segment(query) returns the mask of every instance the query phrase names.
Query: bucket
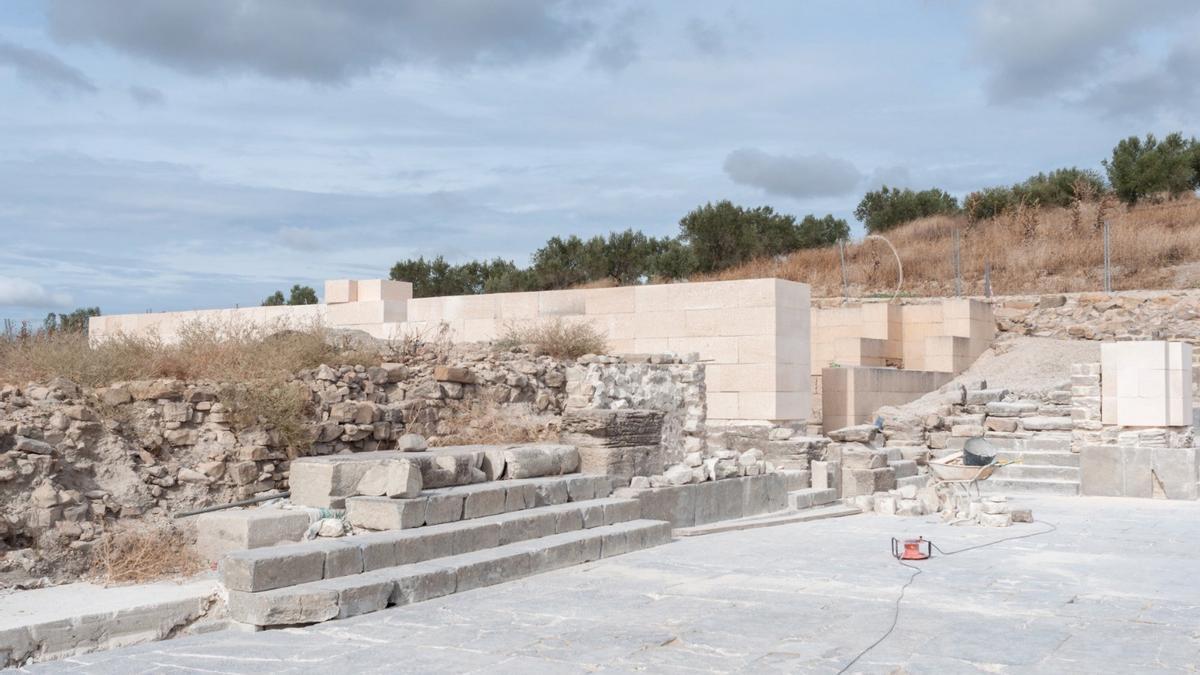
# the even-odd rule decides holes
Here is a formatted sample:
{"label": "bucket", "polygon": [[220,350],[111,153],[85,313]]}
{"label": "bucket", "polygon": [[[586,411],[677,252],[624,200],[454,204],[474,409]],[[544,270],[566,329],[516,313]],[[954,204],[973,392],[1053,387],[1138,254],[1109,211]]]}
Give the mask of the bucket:
{"label": "bucket", "polygon": [[963,449],[963,461],[964,465],[969,466],[981,467],[993,463],[996,459],[998,450],[995,446],[985,439],[981,437],[975,437],[967,440]]}

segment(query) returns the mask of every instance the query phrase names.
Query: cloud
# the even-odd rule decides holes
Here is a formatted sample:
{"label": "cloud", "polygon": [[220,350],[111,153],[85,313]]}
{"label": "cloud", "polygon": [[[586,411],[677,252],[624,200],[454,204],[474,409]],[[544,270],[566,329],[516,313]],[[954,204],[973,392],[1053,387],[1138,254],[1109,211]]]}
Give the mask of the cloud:
{"label": "cloud", "polygon": [[70,93],[94,93],[99,90],[81,71],[67,64],[52,54],[0,41],[0,65],[7,65],[14,69],[17,76],[53,96],[58,96]]}
{"label": "cloud", "polygon": [[596,30],[590,19],[572,12],[583,5],[562,0],[411,0],[332,2],[321,0],[204,0],[200,2],[146,2],[142,0],[110,0],[104,3],[52,0],[49,13],[51,32],[60,40],[72,43],[98,43],[191,74],[204,74],[249,72],[275,78],[338,84],[386,65],[424,64],[447,67],[516,63],[563,54],[584,44]]}
{"label": "cloud", "polygon": [[711,56],[722,56],[728,51],[724,35],[720,28],[716,25],[698,18],[693,18],[685,24],[685,34],[689,42],[699,53]]}
{"label": "cloud", "polygon": [[58,308],[70,306],[71,296],[64,294],[51,292],[38,283],[24,279],[0,277],[0,306],[43,308]]}
{"label": "cloud", "polygon": [[621,71],[636,61],[640,56],[641,48],[635,34],[638,25],[644,19],[645,13],[637,8],[622,13],[594,46],[591,53],[590,62],[592,66],[613,72]]}
{"label": "cloud", "polygon": [[910,171],[906,166],[900,165],[876,167],[867,179],[867,189],[872,190],[878,189],[884,185],[901,188],[912,187],[914,182]]}
{"label": "cloud", "polygon": [[734,182],[759,188],[768,194],[802,198],[845,195],[854,190],[864,177],[850,161],[822,154],[789,156],[781,155],[772,155],[757,149],[745,148],[730,152],[724,163],[724,171]]}
{"label": "cloud", "polygon": [[128,92],[131,98],[140,106],[145,107],[160,106],[165,103],[165,97],[164,93],[156,88],[136,85],[133,85],[128,88]]}
{"label": "cloud", "polygon": [[1169,52],[1163,62],[1137,72],[1120,76],[1094,86],[1086,93],[1082,103],[1087,107],[1100,109],[1111,117],[1138,117],[1148,109],[1169,110],[1191,113],[1200,103],[1200,45],[1188,38],[1176,44]]}
{"label": "cloud", "polygon": [[314,251],[319,250],[321,246],[317,233],[310,229],[286,226],[279,229],[279,238],[283,245],[291,249],[299,251]]}
{"label": "cloud", "polygon": [[1197,5],[1190,0],[1146,0],[1135,3],[1122,0],[992,0],[980,7],[976,19],[976,60],[988,71],[985,85],[989,99],[1000,104],[1040,98],[1063,98],[1072,93],[1088,89],[1098,81],[1109,81],[1113,72],[1142,56],[1137,39],[1149,30],[1172,26],[1197,14]]}

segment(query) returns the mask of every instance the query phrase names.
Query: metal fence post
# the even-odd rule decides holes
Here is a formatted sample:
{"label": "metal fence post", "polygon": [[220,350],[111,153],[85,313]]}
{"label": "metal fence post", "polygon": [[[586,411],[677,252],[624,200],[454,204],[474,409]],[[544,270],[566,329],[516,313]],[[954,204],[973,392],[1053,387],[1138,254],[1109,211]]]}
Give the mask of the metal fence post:
{"label": "metal fence post", "polygon": [[844,299],[848,299],[848,280],[845,262],[844,250],[845,246],[845,239],[839,239],[838,244],[842,278],[843,294]]}
{"label": "metal fence post", "polygon": [[955,292],[957,297],[962,297],[961,267],[959,231],[955,230],[953,238],[954,248],[954,259],[953,259],[955,274]]}
{"label": "metal fence post", "polygon": [[1111,268],[1110,237],[1110,224],[1108,220],[1103,221],[1103,245],[1104,267],[1104,291],[1107,295],[1112,293]]}

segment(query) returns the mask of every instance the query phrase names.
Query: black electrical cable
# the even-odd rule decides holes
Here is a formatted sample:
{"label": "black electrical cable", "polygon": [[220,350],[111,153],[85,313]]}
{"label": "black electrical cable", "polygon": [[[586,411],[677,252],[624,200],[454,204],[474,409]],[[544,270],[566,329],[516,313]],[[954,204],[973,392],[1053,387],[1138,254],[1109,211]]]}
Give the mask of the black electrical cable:
{"label": "black electrical cable", "polygon": [[[924,570],[896,558],[898,564],[914,571],[902,587],[894,605],[893,617],[891,625],[883,635],[870,645],[861,651],[836,674],[843,675],[864,656],[888,638],[894,631],[898,624],[901,605],[907,589]],[[1005,542],[1038,536],[1056,531],[1057,527],[1053,524],[1045,521],[1034,521],[1050,527],[1037,532],[1022,534],[950,551],[945,551],[929,540],[930,546],[944,556],[949,556],[994,545]]]}

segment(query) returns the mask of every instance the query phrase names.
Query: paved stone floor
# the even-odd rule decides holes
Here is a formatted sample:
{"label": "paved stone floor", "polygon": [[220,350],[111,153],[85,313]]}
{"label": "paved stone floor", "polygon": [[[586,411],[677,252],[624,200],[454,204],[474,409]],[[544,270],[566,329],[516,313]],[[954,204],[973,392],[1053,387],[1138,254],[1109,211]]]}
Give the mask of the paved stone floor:
{"label": "paved stone floor", "polygon": [[[948,550],[1046,528],[1040,523],[1003,529],[949,527],[928,518],[853,517],[699,537],[626,556],[430,602],[306,628],[254,633],[222,632],[85,656],[35,667],[34,671],[244,673],[364,673],[781,672],[837,672],[890,626],[895,598],[910,573],[889,556],[890,536],[923,535]],[[919,563],[923,572],[908,590],[895,632],[851,669],[856,672],[967,673],[1108,673],[1200,671],[1200,503],[1092,498],[1025,499],[1037,518],[1056,524],[1057,532]]]}

